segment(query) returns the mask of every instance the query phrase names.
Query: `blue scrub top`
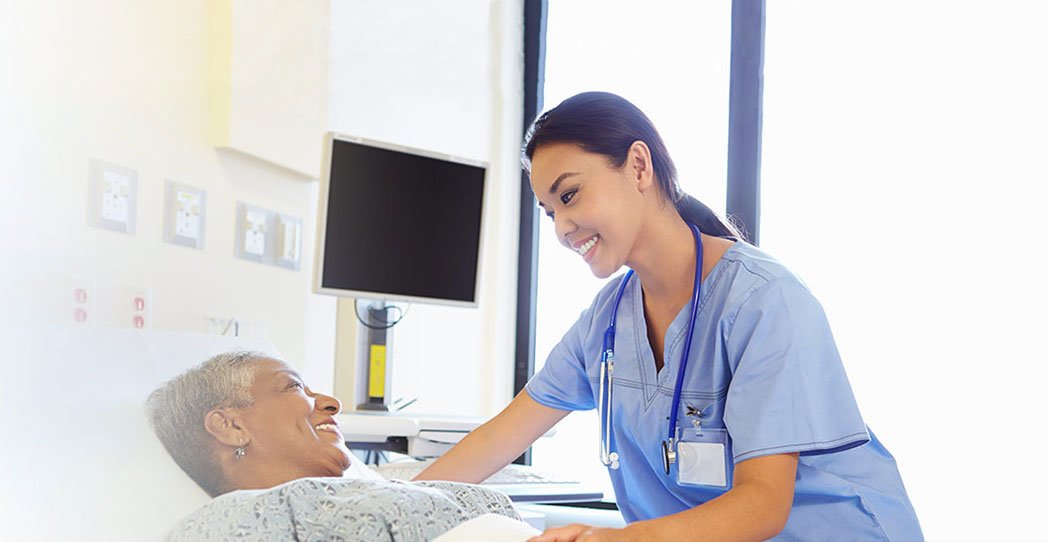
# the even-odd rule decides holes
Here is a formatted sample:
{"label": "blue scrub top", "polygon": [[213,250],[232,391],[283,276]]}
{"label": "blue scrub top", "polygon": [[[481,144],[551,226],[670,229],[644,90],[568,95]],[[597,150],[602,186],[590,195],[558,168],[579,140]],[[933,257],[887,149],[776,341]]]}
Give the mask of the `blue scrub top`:
{"label": "blue scrub top", "polygon": [[[620,457],[620,469],[608,469],[623,517],[630,522],[673,514],[707,502],[729,490],[734,463],[765,455],[800,452],[794,502],[788,522],[776,540],[923,540],[923,536],[892,456],[866,427],[860,415],[823,310],[804,284],[780,263],[750,244],[739,242],[730,248],[703,282],[699,309],[678,414],[683,440],[689,440],[691,422],[685,411],[689,405],[701,413],[701,428],[726,433],[729,460],[727,489],[677,484],[677,464],[667,477],[663,468],[661,443],[667,436],[669,413],[691,307],[690,301],[673,320],[666,334],[663,370],[656,372],[645,321],[639,276],[630,281],[621,301],[616,328],[612,448]],[[542,405],[561,410],[587,410],[597,408],[602,340],[623,275],[611,280],[549,355],[545,366],[525,387],[530,396]]]}

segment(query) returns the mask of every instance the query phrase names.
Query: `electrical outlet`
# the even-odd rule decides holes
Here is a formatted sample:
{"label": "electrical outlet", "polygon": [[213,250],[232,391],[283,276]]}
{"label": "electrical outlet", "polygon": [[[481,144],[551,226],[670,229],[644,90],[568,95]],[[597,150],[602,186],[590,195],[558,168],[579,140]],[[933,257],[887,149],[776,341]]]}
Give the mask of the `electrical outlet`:
{"label": "electrical outlet", "polygon": [[265,213],[250,210],[245,213],[244,234],[244,251],[250,254],[261,257],[265,256],[266,248],[267,224],[267,218]]}
{"label": "electrical outlet", "polygon": [[288,215],[278,214],[276,218],[276,236],[277,246],[275,264],[295,270],[299,269],[300,262],[302,223],[300,219]]}
{"label": "electrical outlet", "polygon": [[152,323],[151,313],[152,307],[152,300],[151,289],[141,287],[124,285],[123,290],[123,295],[126,318],[124,324],[136,329],[143,329],[151,327]]}
{"label": "electrical outlet", "polygon": [[92,159],[90,165],[90,184],[88,218],[90,225],[134,235],[137,198],[137,174],[135,170],[96,159]]}
{"label": "electrical outlet", "polygon": [[97,319],[95,307],[96,284],[93,278],[75,275],[67,277],[64,295],[67,300],[68,316],[74,324],[93,325]]}
{"label": "electrical outlet", "polygon": [[242,203],[238,203],[236,243],[236,253],[238,257],[254,261],[272,263],[271,241],[274,212]]}
{"label": "electrical outlet", "polygon": [[101,218],[119,223],[126,224],[129,218],[130,177],[120,172],[105,170],[102,174],[102,201]]}
{"label": "electrical outlet", "polygon": [[166,199],[164,240],[171,243],[203,249],[206,202],[206,192],[200,189],[166,180]]}
{"label": "electrical outlet", "polygon": [[201,233],[201,201],[200,194],[186,191],[178,191],[175,197],[174,230],[176,235],[193,240],[199,239]]}

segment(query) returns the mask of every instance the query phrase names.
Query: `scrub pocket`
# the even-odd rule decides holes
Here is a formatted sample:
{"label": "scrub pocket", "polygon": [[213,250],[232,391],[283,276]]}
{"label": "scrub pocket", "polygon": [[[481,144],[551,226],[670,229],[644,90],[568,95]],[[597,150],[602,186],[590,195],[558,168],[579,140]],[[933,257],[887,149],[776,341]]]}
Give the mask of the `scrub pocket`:
{"label": "scrub pocket", "polygon": [[731,456],[730,438],[726,429],[703,428],[700,435],[691,434],[686,436],[687,440],[678,440],[676,460],[678,472],[678,483],[683,486],[700,487],[723,490],[729,489],[732,485],[733,477],[733,462]]}

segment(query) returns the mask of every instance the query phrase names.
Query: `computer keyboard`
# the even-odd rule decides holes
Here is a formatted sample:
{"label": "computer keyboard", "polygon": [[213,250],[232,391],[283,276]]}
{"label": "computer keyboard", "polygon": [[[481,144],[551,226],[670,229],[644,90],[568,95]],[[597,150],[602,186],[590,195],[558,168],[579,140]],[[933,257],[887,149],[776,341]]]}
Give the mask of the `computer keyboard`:
{"label": "computer keyboard", "polygon": [[[484,481],[484,485],[520,485],[543,484],[578,484],[577,480],[553,475],[530,466],[510,464]],[[387,479],[404,480],[411,480],[431,464],[431,461],[397,461],[373,467],[380,475]]]}
{"label": "computer keyboard", "polygon": [[504,484],[569,484],[578,483],[578,480],[557,476],[530,466],[515,464],[511,464],[497,472],[482,483],[495,485]]}

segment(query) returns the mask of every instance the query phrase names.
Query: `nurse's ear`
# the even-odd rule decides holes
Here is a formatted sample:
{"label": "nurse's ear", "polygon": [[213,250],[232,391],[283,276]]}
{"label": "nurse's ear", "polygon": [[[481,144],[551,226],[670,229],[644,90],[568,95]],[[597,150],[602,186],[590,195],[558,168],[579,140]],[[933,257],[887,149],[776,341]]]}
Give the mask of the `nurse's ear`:
{"label": "nurse's ear", "polygon": [[651,153],[647,145],[642,141],[639,140],[632,143],[628,151],[626,162],[624,166],[627,172],[630,176],[630,180],[634,182],[638,191],[643,193],[655,187],[655,181]]}

